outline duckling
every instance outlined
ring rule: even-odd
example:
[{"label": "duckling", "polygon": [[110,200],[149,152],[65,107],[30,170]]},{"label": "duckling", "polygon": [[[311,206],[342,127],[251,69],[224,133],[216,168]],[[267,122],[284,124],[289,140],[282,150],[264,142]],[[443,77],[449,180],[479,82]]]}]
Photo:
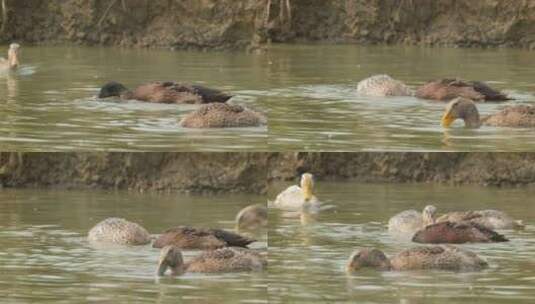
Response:
[{"label": "duckling", "polygon": [[290,186],[282,192],[278,194],[275,200],[272,204],[273,207],[285,210],[286,211],[302,211],[303,206],[306,201],[307,203],[307,209],[316,208],[320,208],[321,204],[317,197],[313,193],[314,184],[313,175],[309,173],[305,173],[301,175],[300,186],[294,185]]},{"label": "duckling", "polygon": [[463,244],[468,242],[472,243],[479,242],[487,243],[494,242],[505,242],[510,241],[502,235],[490,229],[488,229],[481,225],[470,222],[441,222],[429,225],[415,233],[412,239],[413,242],[422,243],[430,243],[434,244],[445,243]]},{"label": "duckling", "polygon": [[220,229],[212,229],[196,228],[184,226],[176,226],[165,231],[157,238],[153,244],[153,248],[162,248],[166,246],[171,245],[184,249],[193,249],[210,250],[225,247],[246,247],[251,243],[256,241],[238,234]]},{"label": "duckling", "polygon": [[220,128],[243,127],[255,127],[264,125],[268,122],[266,118],[263,114],[248,109],[242,106],[238,105],[222,103],[214,103],[210,104],[204,105],[198,109],[186,115],[179,123],[179,125],[185,128]]},{"label": "duckling", "polygon": [[475,101],[502,101],[511,100],[506,95],[490,87],[485,83],[477,81],[466,81],[458,79],[441,79],[439,80],[431,81],[418,88],[416,92],[416,97],[424,99],[429,99],[442,101],[446,101],[460,97],[474,100]]},{"label": "duckling", "polygon": [[501,127],[520,127],[531,128],[535,127],[535,107],[524,105],[508,106],[494,114],[480,118],[479,112],[475,104],[472,100],[464,98],[455,98],[447,106],[443,115],[441,123],[443,127],[448,127],[457,119],[464,119],[465,127],[470,128],[478,128],[482,125],[485,125]]},{"label": "duckling", "polygon": [[206,251],[195,257],[188,262],[184,262],[182,254],[179,247],[173,246],[165,246],[161,251],[157,269],[157,275],[161,276],[165,275],[166,270],[170,268],[172,276],[181,275],[187,272],[200,273],[242,272],[257,271],[262,271],[267,265],[267,260],[257,252],[242,248],[232,247],[222,248],[211,251]]},{"label": "duckling", "polygon": [[8,50],[7,60],[1,57],[0,58],[0,70],[13,70],[18,68],[19,64],[18,55],[20,47],[20,45],[16,43],[11,43]]},{"label": "duckling", "polygon": [[94,226],[88,233],[88,240],[91,242],[124,245],[144,245],[150,243],[151,239],[150,235],[145,228],[136,223],[128,221],[122,218],[107,218]]},{"label": "duckling", "polygon": [[488,267],[488,263],[472,252],[467,250],[452,246],[423,246],[412,248],[402,251],[390,259],[380,250],[373,248],[365,248],[355,252],[351,255],[345,269],[350,273],[357,271],[363,268],[372,268],[385,271],[386,270],[404,271],[411,270],[436,270],[459,271],[474,271],[481,270]]},{"label": "duckling", "polygon": [[392,96],[412,96],[413,94],[412,90],[402,82],[398,80],[394,79],[388,75],[375,75],[360,81],[357,86],[357,93],[363,95],[379,97]]},{"label": "duckling", "polygon": [[432,205],[429,205],[424,208],[422,212],[419,212],[415,210],[406,210],[401,212],[390,218],[388,224],[388,228],[389,232],[394,233],[412,234],[428,225],[433,224],[435,221],[434,217],[436,212],[436,207]]},{"label": "duckling", "polygon": [[252,230],[267,226],[268,222],[268,211],[266,206],[260,204],[251,205],[246,207],[239,211],[236,217],[236,226],[238,230]]},{"label": "duckling", "polygon": [[98,98],[118,97],[123,100],[135,100],[158,103],[192,104],[213,103],[223,103],[233,97],[218,90],[207,88],[203,86],[183,84],[169,81],[165,82],[151,82],[139,86],[132,91],[128,90],[123,84],[113,81],[104,85],[99,92]]},{"label": "duckling", "polygon": [[523,229],[524,225],[521,220],[515,220],[504,212],[496,210],[489,209],[487,210],[481,210],[458,212],[450,212],[443,215],[437,218],[435,222],[444,222],[448,221],[453,222],[464,222],[466,221],[478,224],[488,229],[494,230],[497,229]]}]

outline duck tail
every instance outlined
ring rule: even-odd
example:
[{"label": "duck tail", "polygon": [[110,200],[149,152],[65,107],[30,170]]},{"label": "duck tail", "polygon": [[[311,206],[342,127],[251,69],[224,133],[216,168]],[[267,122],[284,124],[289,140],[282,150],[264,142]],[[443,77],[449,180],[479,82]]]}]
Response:
[{"label": "duck tail", "polygon": [[492,230],[488,230],[491,232],[490,239],[491,240],[494,242],[507,242],[510,240],[503,235],[496,232]]}]

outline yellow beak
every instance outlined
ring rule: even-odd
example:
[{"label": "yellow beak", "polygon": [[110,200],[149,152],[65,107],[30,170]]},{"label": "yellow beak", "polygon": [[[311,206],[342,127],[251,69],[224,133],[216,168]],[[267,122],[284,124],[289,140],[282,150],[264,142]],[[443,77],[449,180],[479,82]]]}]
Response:
[{"label": "yellow beak", "polygon": [[450,126],[455,120],[455,119],[451,113],[452,112],[448,112],[444,114],[441,121],[441,125],[446,128]]}]

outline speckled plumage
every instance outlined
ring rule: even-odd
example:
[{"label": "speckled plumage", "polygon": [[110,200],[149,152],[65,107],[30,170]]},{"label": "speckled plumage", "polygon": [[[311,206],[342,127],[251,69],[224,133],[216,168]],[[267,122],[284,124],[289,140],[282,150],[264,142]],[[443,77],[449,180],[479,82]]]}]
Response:
[{"label": "speckled plumage", "polygon": [[180,126],[187,128],[219,128],[242,127],[254,127],[264,125],[267,123],[267,119],[263,114],[248,109],[239,105],[234,105],[223,103],[214,103],[210,104],[204,105],[198,109],[186,115],[180,122]]},{"label": "speckled plumage", "polygon": [[402,251],[390,259],[390,262],[393,270],[420,270],[431,269],[440,270],[461,271],[480,270],[489,266],[488,264],[474,253],[473,252],[452,246],[424,246],[420,247],[416,247]]},{"label": "speckled plumage", "polygon": [[242,236],[238,234],[220,229],[210,229],[196,228],[184,226],[178,226],[165,231],[157,238],[153,244],[153,247],[160,248],[171,245],[184,249],[201,249],[206,250],[232,246],[239,247],[245,247],[256,240]]},{"label": "speckled plumage", "polygon": [[398,80],[394,79],[388,75],[375,75],[360,81],[357,86],[357,93],[362,95],[379,97],[392,96],[409,96],[413,95],[412,90],[402,82]]},{"label": "speckled plumage", "polygon": [[107,218],[94,226],[88,233],[88,240],[91,242],[124,245],[142,245],[150,243],[151,240],[150,235],[145,228],[136,223],[131,222],[121,218]]},{"label": "speckled plumage", "polygon": [[463,211],[459,212],[450,212],[445,214],[441,216],[436,219],[437,222],[443,222],[447,221],[454,222],[464,222],[466,221],[478,224],[488,229],[502,229],[523,228],[521,221],[517,221],[505,213],[501,211],[488,209],[488,210]]},{"label": "speckled plumage", "polygon": [[267,226],[268,222],[268,211],[266,206],[259,204],[254,204],[256,205],[251,205],[244,208],[237,214],[236,219],[236,224],[239,229],[255,229]]}]

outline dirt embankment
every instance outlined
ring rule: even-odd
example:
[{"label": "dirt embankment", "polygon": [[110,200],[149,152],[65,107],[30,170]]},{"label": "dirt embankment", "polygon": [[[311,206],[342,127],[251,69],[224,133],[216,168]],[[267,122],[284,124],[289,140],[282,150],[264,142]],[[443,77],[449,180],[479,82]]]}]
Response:
[{"label": "dirt embankment", "polygon": [[320,41],[347,43],[371,43],[467,46],[505,46],[535,48],[535,1],[531,0],[307,0],[76,0],[7,0],[8,8],[6,27],[0,36],[0,40],[9,41],[15,40],[29,42],[96,44],[128,46],[209,49],[230,49],[257,46],[270,40],[279,42]]},{"label": "dirt embankment", "polygon": [[100,189],[127,189],[139,191],[172,191],[201,193],[224,192],[238,192],[265,193],[269,182],[280,180],[293,180],[303,172],[311,172],[321,179],[351,179],[366,182],[413,182],[459,184],[476,184],[492,186],[512,186],[535,185],[535,153],[0,153],[0,185],[7,187],[95,188]]}]

